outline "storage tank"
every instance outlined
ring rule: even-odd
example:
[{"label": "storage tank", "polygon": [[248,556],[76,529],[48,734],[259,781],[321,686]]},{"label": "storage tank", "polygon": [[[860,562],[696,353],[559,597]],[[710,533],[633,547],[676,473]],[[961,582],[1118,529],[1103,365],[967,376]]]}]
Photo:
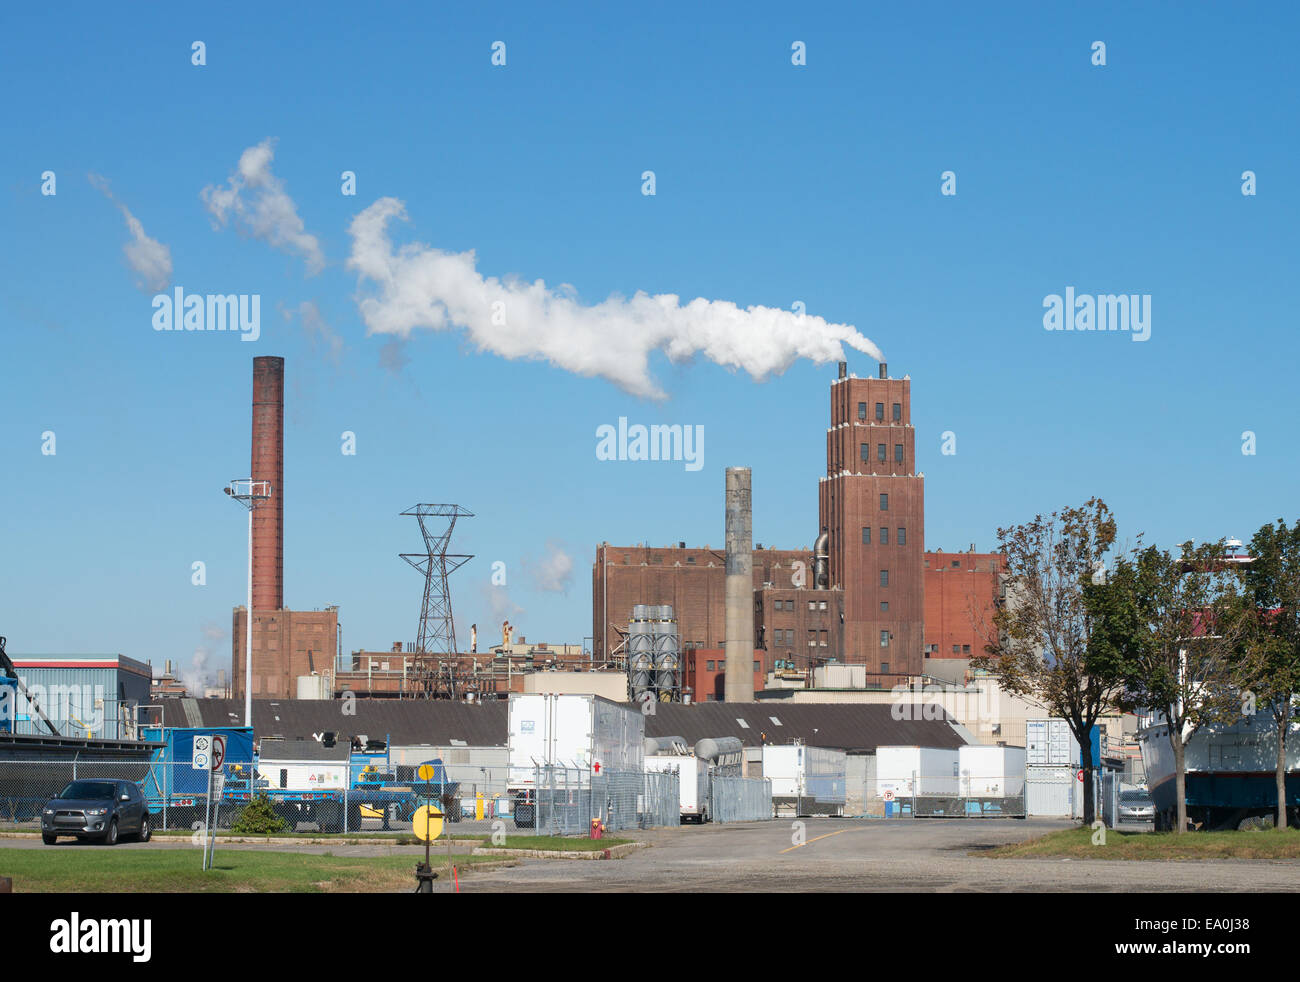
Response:
[{"label": "storage tank", "polygon": [[705,738],[696,743],[694,749],[695,756],[702,759],[715,760],[724,755],[730,755],[739,754],[743,749],[743,743],[739,738],[731,737],[722,737],[718,738]]},{"label": "storage tank", "polygon": [[332,698],[332,684],[329,676],[316,673],[297,677],[297,700],[328,700]]}]

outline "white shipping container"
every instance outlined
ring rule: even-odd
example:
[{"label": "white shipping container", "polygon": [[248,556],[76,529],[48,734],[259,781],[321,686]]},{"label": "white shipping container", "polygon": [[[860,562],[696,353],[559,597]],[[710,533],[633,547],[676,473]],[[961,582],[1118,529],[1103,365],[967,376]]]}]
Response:
[{"label": "white shipping container", "polygon": [[959,747],[958,756],[961,794],[966,797],[991,798],[1017,797],[1022,794],[1025,782],[1026,752],[1024,748],[973,745]]},{"label": "white shipping container", "polygon": [[296,791],[323,791],[342,790],[347,787],[348,775],[348,766],[346,762],[334,762],[263,759],[258,760],[257,770],[261,779],[267,782],[266,788]]},{"label": "white shipping container", "polygon": [[508,770],[508,788],[532,788],[537,766],[555,766],[575,769],[574,780],[583,780],[589,771],[601,772],[642,771],[644,758],[644,718],[639,710],[595,695],[529,693],[509,695]]},{"label": "white shipping container", "polygon": [[1026,720],[1026,763],[1031,766],[1069,766],[1077,764],[1080,759],[1079,746],[1066,720],[1057,718]]},{"label": "white shipping container", "polygon": [[797,814],[823,813],[843,814],[846,799],[845,784],[847,757],[843,751],[799,745],[767,746],[762,747],[762,776],[771,780],[773,801],[777,803],[793,805]]},{"label": "white shipping container", "polygon": [[941,796],[954,797],[959,794],[959,750],[910,746],[880,747],[876,750],[876,784],[875,797],[883,799],[885,790],[892,791],[894,799],[908,799],[925,796]]}]

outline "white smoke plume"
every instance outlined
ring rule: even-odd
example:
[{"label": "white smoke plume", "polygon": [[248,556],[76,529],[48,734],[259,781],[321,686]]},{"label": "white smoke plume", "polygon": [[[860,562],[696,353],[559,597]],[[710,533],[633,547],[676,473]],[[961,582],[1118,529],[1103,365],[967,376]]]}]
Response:
[{"label": "white smoke plume", "polygon": [[682,305],[677,295],[637,293],[630,298],[612,296],[600,303],[584,306],[568,284],[552,290],[544,282],[482,276],[477,270],[475,252],[448,253],[417,242],[395,247],[387,229],[391,220],[407,218],[403,201],[385,196],[357,215],[351,224],[352,250],[346,266],[359,275],[357,302],[369,333],[407,337],[415,328],[463,329],[478,348],[511,359],[540,359],[582,376],[604,378],[635,395],[660,399],[666,395],[649,373],[649,355],[660,350],[675,364],[700,353],[721,366],[743,369],[756,379],[782,372],[800,357],[819,364],[844,359],[843,344],[883,361],[878,347],[850,325],[829,323],[820,317],[761,306],[742,308],[728,301],[697,298]]},{"label": "white smoke plume", "polygon": [[244,150],[227,186],[208,185],[199,194],[213,217],[215,227],[225,226],[233,217],[244,232],[277,248],[302,256],[310,276],[324,269],[325,260],[318,238],[307,232],[293,200],[285,191],[283,182],[272,173],[271,166],[274,156],[274,139],[268,139]]},{"label": "white smoke plume", "polygon": [[171,281],[173,266],[169,247],[150,237],[145,232],[142,224],[113,194],[106,179],[92,172],[88,176],[89,182],[118,207],[126,223],[131,239],[123,248],[128,265],[137,276],[137,285],[148,292],[156,293],[166,288]]},{"label": "white smoke plume", "polygon": [[573,559],[558,542],[551,540],[546,543],[546,551],[540,560],[535,563],[525,560],[523,566],[537,589],[546,592],[567,593],[572,581],[574,569]]},{"label": "white smoke plume", "polygon": [[180,668],[177,673],[178,678],[184,685],[190,697],[195,698],[202,698],[206,687],[210,684],[210,675],[206,666],[212,653],[205,647],[200,646],[195,649],[191,663],[188,667]]}]

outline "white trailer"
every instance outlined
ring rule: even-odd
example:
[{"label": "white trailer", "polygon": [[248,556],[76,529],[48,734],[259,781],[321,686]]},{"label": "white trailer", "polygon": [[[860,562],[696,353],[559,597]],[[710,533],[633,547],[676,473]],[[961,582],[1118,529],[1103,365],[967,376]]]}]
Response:
[{"label": "white trailer", "polygon": [[912,746],[881,746],[876,749],[876,780],[875,797],[917,815],[962,815],[959,782],[959,752],[957,748],[932,748]]},{"label": "white trailer", "polygon": [[615,772],[642,772],[644,759],[644,718],[639,710],[591,694],[523,693],[508,696],[507,794],[514,799],[515,822],[522,827],[532,826],[536,787],[540,770],[544,781],[549,780],[544,769],[553,769],[548,776],[552,786],[572,792],[590,791],[592,776]]},{"label": "white trailer", "polygon": [[789,745],[765,745],[762,749],[763,777],[771,781],[774,814],[788,809],[795,816],[823,814],[839,816],[844,814],[847,755],[843,751],[793,744]]},{"label": "white trailer", "polygon": [[958,755],[961,794],[968,798],[1006,798],[1017,797],[1023,794],[1025,780],[1026,752],[1025,748],[975,745],[967,745],[959,748]]},{"label": "white trailer", "polygon": [[685,822],[692,821],[701,824],[711,819],[710,797],[710,763],[692,755],[654,755],[645,757],[644,766],[647,771],[666,772],[677,771],[679,782],[680,821]]},{"label": "white trailer", "polygon": [[346,761],[339,762],[331,761],[260,758],[257,765],[257,770],[260,780],[266,782],[264,786],[271,789],[295,791],[341,791],[348,786],[348,765]]}]

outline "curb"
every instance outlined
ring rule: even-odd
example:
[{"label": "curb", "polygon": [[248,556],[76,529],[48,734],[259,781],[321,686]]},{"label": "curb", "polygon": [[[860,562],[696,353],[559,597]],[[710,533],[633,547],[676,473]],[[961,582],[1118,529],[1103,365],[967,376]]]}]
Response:
[{"label": "curb", "polygon": [[477,847],[470,854],[477,856],[495,855],[528,858],[591,860],[621,859],[638,849],[647,848],[649,844],[638,842],[632,842],[602,850],[538,850]]}]

